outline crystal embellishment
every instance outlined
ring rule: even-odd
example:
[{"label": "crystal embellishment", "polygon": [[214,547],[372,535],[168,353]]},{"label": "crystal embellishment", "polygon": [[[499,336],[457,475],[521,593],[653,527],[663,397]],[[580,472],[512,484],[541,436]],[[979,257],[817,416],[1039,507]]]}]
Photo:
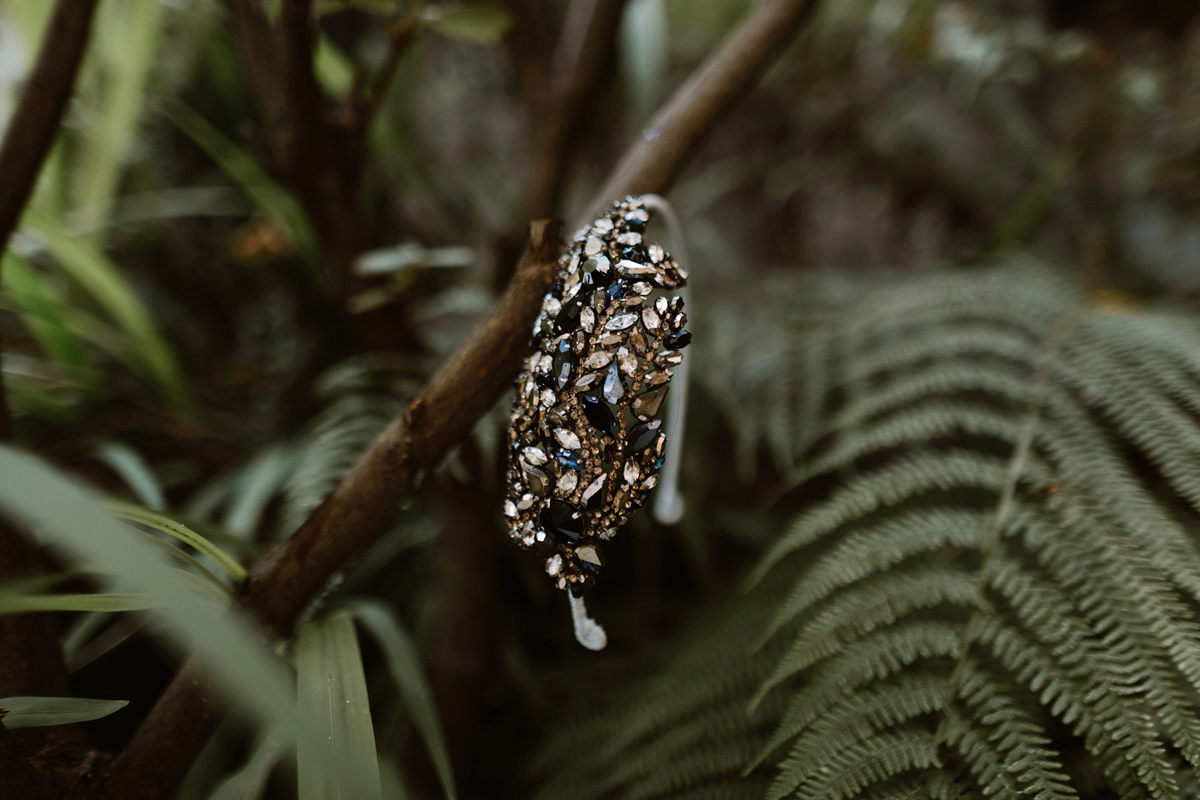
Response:
[{"label": "crystal embellishment", "polygon": [[686,283],[682,269],[660,245],[644,240],[649,214],[638,197],[627,197],[577,234],[560,261],[558,280],[542,302],[530,352],[517,379],[507,446],[510,462],[503,512],[511,537],[522,546],[534,548],[554,585],[577,593],[592,584],[603,567],[602,547],[646,501],[662,465],[666,439],[660,413],[675,368],[684,358],[680,350],[690,342],[682,300],[674,290]]}]

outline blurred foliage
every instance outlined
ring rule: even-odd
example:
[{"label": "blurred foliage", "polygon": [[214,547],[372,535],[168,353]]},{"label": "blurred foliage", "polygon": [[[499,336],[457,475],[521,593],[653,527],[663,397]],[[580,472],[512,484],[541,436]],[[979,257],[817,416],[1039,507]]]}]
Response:
[{"label": "blurred foliage", "polygon": [[[614,543],[592,606],[613,642],[602,656],[585,655],[572,640],[565,604],[526,554],[507,544],[500,519],[502,402],[307,612],[295,640],[269,651],[224,612],[251,562],[305,519],[489,308],[519,250],[541,84],[567,4],[556,0],[407,4],[398,0],[322,0],[313,71],[331,104],[357,99],[386,65],[392,35],[411,10],[414,33],[370,123],[354,211],[366,233],[349,275],[337,275],[311,207],[280,166],[220,0],[103,0],[74,102],[0,273],[0,342],[19,443],[42,459],[1,451],[0,503],[53,549],[57,573],[0,587],[0,613],[57,608],[78,703],[21,712],[95,715],[114,699],[130,706],[83,724],[97,749],[118,752],[187,649],[204,657],[236,705],[180,787],[177,798],[327,797],[345,787],[360,797],[562,797],[967,796],[1103,797],[1182,796],[1195,791],[1195,532],[1196,296],[1200,289],[1200,12],[1190,0],[826,0],[805,32],[711,135],[669,194],[682,219],[694,275],[692,405],[683,478],[689,513],[670,529],[639,515]],[[612,62],[573,135],[561,215],[571,220],[651,114],[752,4],[747,0],[630,0]],[[49,3],[0,0],[0,120],[8,119],[45,25]],[[306,715],[335,698],[344,706],[315,729],[349,746],[333,756],[315,740],[293,742]],[[830,787],[855,754],[874,763],[879,785]],[[1004,473],[1025,441],[1025,471]],[[755,563],[762,583],[741,592]]]}]

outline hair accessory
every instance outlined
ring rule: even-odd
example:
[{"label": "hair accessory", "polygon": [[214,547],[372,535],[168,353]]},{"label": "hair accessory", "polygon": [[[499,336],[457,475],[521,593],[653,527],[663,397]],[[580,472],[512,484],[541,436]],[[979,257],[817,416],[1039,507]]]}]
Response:
[{"label": "hair accessory", "polygon": [[[642,504],[657,483],[666,457],[667,437],[660,411],[691,336],[679,291],[687,281],[687,271],[658,245],[643,241],[650,205],[666,205],[662,198],[629,196],[577,234],[561,260],[559,278],[546,296],[534,327],[531,352],[517,381],[509,435],[508,489],[504,509],[511,537],[537,554],[556,587],[570,590],[577,638],[590,649],[602,649],[606,638],[602,629],[586,616],[581,596],[603,566],[602,547]],[[675,488],[671,489],[674,505],[681,508]],[[672,418],[678,430],[682,419]]]}]

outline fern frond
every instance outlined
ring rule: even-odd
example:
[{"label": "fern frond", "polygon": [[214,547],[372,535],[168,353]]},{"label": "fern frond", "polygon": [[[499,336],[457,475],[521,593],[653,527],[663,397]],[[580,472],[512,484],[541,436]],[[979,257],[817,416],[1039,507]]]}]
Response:
[{"label": "fern frond", "polygon": [[743,621],[688,637],[683,656],[668,660],[578,731],[588,753],[582,782],[595,781],[596,797],[692,797],[702,786],[729,785],[731,769],[755,787],[773,770],[768,798],[1002,797],[1074,800],[1104,791],[1122,798],[1178,798],[1200,768],[1200,326],[1190,317],[1156,310],[1119,317],[1097,312],[1071,283],[1033,268],[926,276],[862,290],[809,283],[803,303],[781,290],[758,302],[780,301],[740,327],[712,316],[731,341],[718,343],[697,360],[700,381],[741,436],[742,458],[753,463],[762,440],[804,507],[768,546],[749,579],[750,593],[723,618]]}]

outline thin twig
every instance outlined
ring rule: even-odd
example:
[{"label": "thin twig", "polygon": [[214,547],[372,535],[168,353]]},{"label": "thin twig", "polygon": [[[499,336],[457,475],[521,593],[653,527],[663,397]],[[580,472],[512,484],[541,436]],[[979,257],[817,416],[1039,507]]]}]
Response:
[{"label": "thin twig", "polygon": [[776,53],[790,41],[807,15],[817,7],[817,0],[764,0],[756,5],[674,94],[644,129],[639,139],[629,147],[592,203],[573,228],[586,224],[603,212],[611,202],[627,194],[664,193],[703,136],[746,91]]},{"label": "thin twig", "polygon": [[526,198],[526,218],[537,219],[556,215],[565,182],[570,136],[579,124],[585,101],[594,91],[612,58],[618,29],[627,0],[575,0],[568,10],[555,55],[548,101],[534,104],[534,152]]},{"label": "thin twig", "polygon": [[[37,59],[0,146],[0,254],[4,251],[34,188],[37,177],[54,140],[73,89],[89,36],[91,23],[97,0],[58,0],[47,27]],[[11,424],[4,385],[0,379],[0,441],[11,440]]]},{"label": "thin twig", "polygon": [[383,64],[376,75],[369,92],[365,97],[350,100],[357,105],[353,115],[355,128],[360,131],[366,131],[386,99],[387,93],[402,59],[417,30],[417,16],[427,0],[411,0],[402,18],[390,26],[390,39],[389,48]]},{"label": "thin twig", "polygon": [[[529,248],[497,309],[432,380],[407,413],[376,440],[329,497],[291,538],[267,554],[252,570],[241,596],[242,605],[258,615],[276,634],[285,634],[300,614],[353,555],[382,531],[402,500],[413,493],[453,446],[463,439],[512,378],[527,351],[530,325],[555,274],[559,247],[557,226],[544,221],[532,224]],[[816,0],[768,0],[752,8],[747,19],[700,68],[706,82],[691,79],[656,119],[664,133],[650,141],[638,143],[621,163],[621,179],[611,181],[593,206],[603,208],[614,193],[634,188],[655,192],[665,187],[721,111],[746,90],[772,54],[776,52]],[[163,694],[127,747],[102,775],[89,798],[161,798],[179,780],[211,734],[221,714],[193,661],[188,662]],[[631,164],[642,164],[647,176],[631,173]]]}]

